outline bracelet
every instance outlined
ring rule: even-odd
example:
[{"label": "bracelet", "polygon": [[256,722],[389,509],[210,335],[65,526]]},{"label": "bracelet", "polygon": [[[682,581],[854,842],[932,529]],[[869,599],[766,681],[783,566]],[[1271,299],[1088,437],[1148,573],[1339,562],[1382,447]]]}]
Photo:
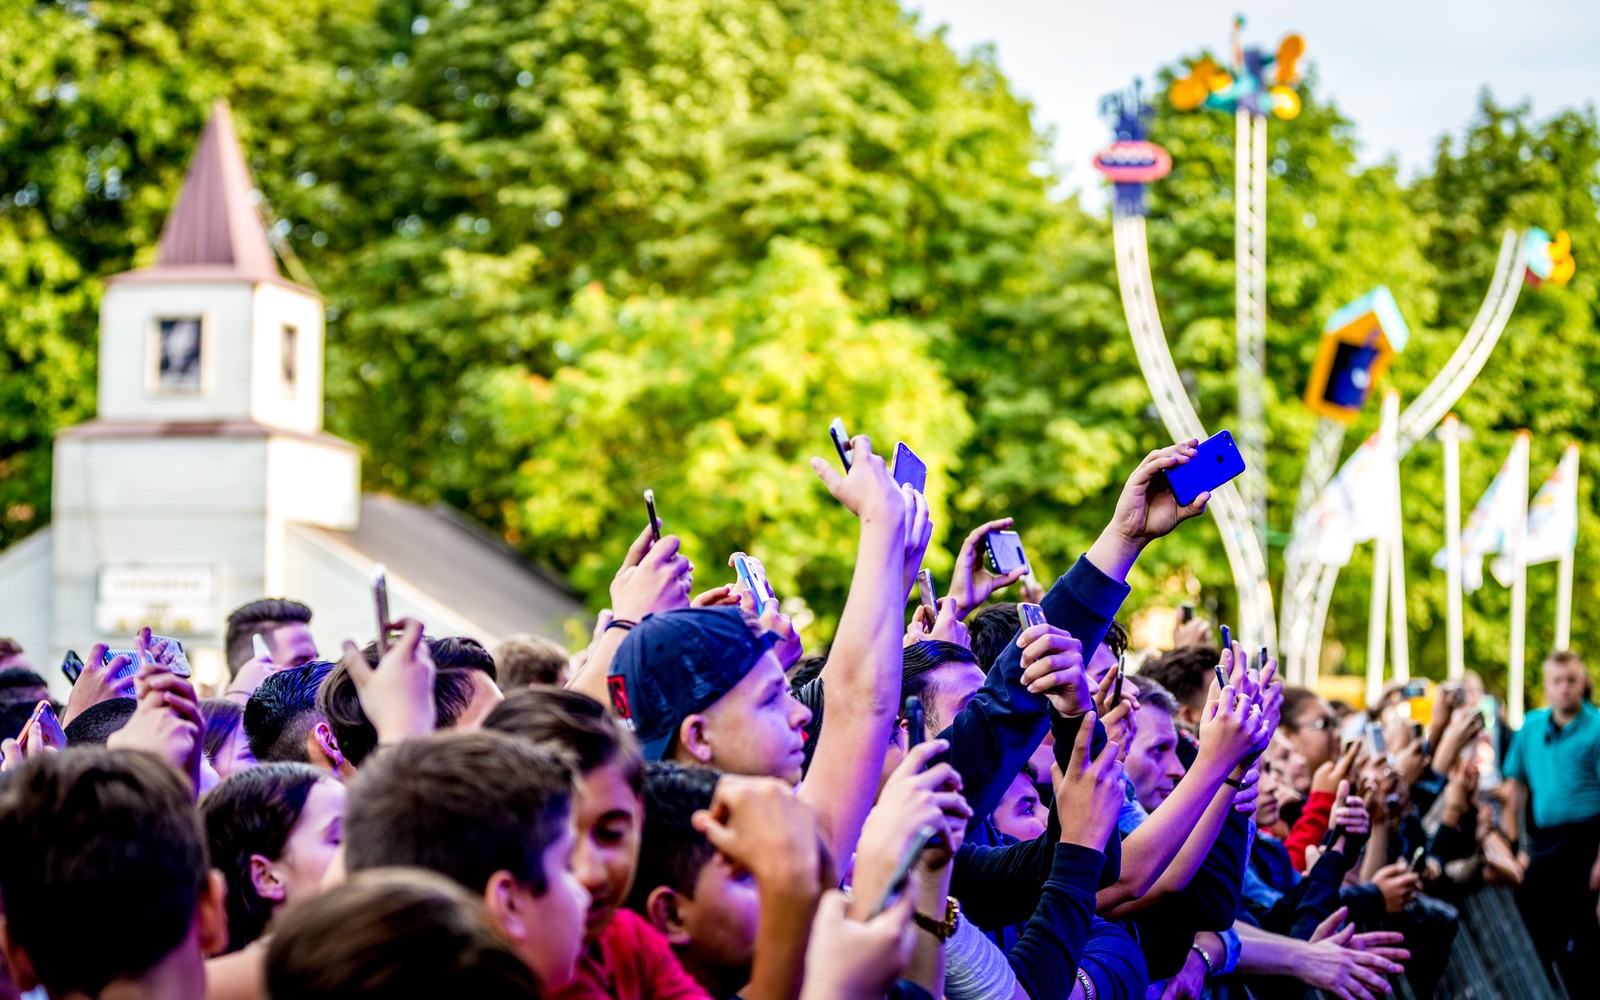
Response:
[{"label": "bracelet", "polygon": [[1224,780],[1225,784],[1239,790],[1243,790],[1243,785],[1242,780],[1236,780],[1230,777]]},{"label": "bracelet", "polygon": [[1214,977],[1216,973],[1215,966],[1213,961],[1205,950],[1197,942],[1191,944],[1191,950],[1201,957],[1207,969],[1206,976],[1207,979]]},{"label": "bracelet", "polygon": [[1093,982],[1086,972],[1080,968],[1076,972],[1076,976],[1079,983],[1083,988],[1086,1000],[1097,1000],[1097,996]]},{"label": "bracelet", "polygon": [[614,628],[621,628],[625,630],[632,630],[638,623],[629,620],[617,618],[606,624],[604,631],[608,631]]}]

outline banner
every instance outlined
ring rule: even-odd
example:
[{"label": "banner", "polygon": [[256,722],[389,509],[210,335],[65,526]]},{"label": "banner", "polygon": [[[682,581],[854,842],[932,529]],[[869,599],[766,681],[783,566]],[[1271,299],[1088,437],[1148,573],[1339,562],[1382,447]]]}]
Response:
[{"label": "banner", "polygon": [[1390,476],[1395,474],[1396,451],[1393,439],[1380,428],[1355,451],[1324,489],[1307,513],[1307,544],[1312,546],[1312,558],[1323,565],[1342,566],[1348,564],[1355,545],[1374,539],[1385,522]]},{"label": "banner", "polygon": [[[1462,586],[1466,593],[1476,592],[1483,584],[1483,559],[1490,555],[1505,552],[1512,527],[1520,505],[1514,486],[1507,486],[1517,479],[1515,461],[1518,447],[1527,447],[1520,437],[1512,451],[1472,511],[1461,534]],[[1446,566],[1446,552],[1442,549],[1432,559],[1433,567],[1443,570]]]},{"label": "banner", "polygon": [[[1556,468],[1531,501],[1528,511],[1525,541],[1525,564],[1530,565],[1559,560],[1565,553],[1575,550],[1578,528],[1578,499],[1577,495],[1578,451],[1577,446],[1569,446]],[[1514,569],[1509,558],[1502,555],[1491,562],[1491,571],[1500,584],[1507,587],[1511,585]]]}]

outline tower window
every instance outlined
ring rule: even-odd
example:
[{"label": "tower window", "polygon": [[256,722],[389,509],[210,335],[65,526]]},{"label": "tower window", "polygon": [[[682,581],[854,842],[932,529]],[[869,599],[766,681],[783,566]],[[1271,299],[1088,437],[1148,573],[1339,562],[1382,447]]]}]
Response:
[{"label": "tower window", "polygon": [[295,397],[297,390],[298,360],[298,330],[295,326],[285,324],[281,329],[280,351],[281,379],[285,396],[291,398]]},{"label": "tower window", "polygon": [[198,317],[159,319],[157,330],[158,335],[155,385],[157,392],[164,394],[185,394],[198,393],[202,390],[203,355],[202,320]]}]

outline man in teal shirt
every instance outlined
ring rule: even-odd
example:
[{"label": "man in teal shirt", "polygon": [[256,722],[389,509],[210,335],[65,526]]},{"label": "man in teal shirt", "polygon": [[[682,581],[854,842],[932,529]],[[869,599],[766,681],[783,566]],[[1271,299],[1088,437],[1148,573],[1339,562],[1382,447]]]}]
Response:
[{"label": "man in teal shirt", "polygon": [[1545,661],[1543,672],[1546,707],[1530,712],[1510,748],[1504,769],[1511,794],[1504,815],[1508,836],[1515,842],[1526,804],[1532,817],[1523,835],[1523,850],[1530,862],[1517,899],[1528,929],[1545,962],[1557,965],[1569,991],[1591,989],[1600,970],[1600,802],[1600,712],[1588,702],[1589,678],[1583,661],[1570,651],[1557,651]]}]

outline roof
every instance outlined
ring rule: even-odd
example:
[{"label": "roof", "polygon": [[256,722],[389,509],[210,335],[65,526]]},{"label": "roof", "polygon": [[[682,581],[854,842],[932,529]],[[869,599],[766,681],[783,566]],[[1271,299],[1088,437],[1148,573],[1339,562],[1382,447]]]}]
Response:
[{"label": "roof", "polygon": [[561,636],[563,623],[571,617],[587,615],[580,597],[566,582],[554,574],[531,563],[506,544],[452,508],[442,505],[424,507],[385,495],[363,494],[358,525],[352,532],[302,526],[305,532],[360,554],[368,563],[384,563],[392,582],[400,579],[435,603],[472,622],[484,636],[503,637],[525,633]]},{"label": "roof", "polygon": [[227,102],[218,100],[206,125],[173,208],[164,225],[155,266],[115,276],[110,281],[232,281],[281,283],[299,287],[281,275],[257,206],[260,196],[238,141]]},{"label": "roof", "polygon": [[1392,349],[1397,352],[1403,351],[1409,339],[1409,328],[1388,286],[1379,286],[1336,311],[1326,321],[1322,330],[1325,334],[1337,332],[1370,314],[1374,317]]}]

